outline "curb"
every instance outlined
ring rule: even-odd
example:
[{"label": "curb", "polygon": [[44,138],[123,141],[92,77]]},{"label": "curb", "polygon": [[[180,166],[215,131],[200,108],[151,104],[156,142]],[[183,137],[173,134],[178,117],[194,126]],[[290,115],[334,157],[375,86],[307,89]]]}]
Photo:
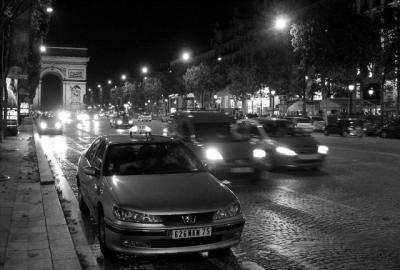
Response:
[{"label": "curb", "polygon": [[[32,119],[33,132],[40,176],[40,183],[42,186],[43,201],[45,206],[46,225],[48,232],[52,232],[52,226],[57,225],[57,229],[62,231],[63,235],[68,234],[69,236],[67,240],[63,240],[63,246],[74,247],[75,258],[71,269],[99,269],[96,259],[91,250],[87,240],[82,225],[83,223],[80,214],[78,202],[72,190],[64,176],[54,157],[51,152],[46,154],[41,143],[37,128]],[[46,211],[46,205],[56,204],[51,211]],[[66,203],[62,206],[60,200],[61,196]],[[67,221],[73,221],[73,226],[69,227]],[[61,195],[56,194],[60,189],[62,185],[62,190]],[[58,222],[54,223],[54,215],[56,214]],[[69,217],[66,218],[64,211],[69,213]],[[58,208],[55,213],[54,207]],[[55,184],[54,187],[50,185]]]}]

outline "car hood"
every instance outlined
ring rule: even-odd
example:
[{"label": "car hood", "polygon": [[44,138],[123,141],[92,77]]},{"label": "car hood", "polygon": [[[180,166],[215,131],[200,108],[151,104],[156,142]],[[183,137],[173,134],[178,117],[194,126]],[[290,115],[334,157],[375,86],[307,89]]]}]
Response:
[{"label": "car hood", "polygon": [[318,143],[317,142],[312,136],[299,136],[295,137],[283,137],[273,138],[270,140],[266,140],[266,143],[267,142],[274,145],[275,146],[282,146],[287,147],[294,150],[298,149],[311,148],[317,148]]},{"label": "car hood", "polygon": [[178,214],[198,212],[210,212],[226,206],[236,200],[235,195],[225,186],[221,184],[208,172],[202,173],[178,174],[148,175],[114,176],[106,177],[107,182],[114,196],[120,206],[152,214]]}]

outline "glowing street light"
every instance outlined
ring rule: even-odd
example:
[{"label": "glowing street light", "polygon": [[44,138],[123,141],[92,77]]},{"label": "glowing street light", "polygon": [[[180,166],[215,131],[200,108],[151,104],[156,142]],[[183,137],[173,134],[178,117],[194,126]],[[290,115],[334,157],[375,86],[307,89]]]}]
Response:
[{"label": "glowing street light", "polygon": [[278,16],[275,21],[274,26],[275,29],[281,31],[287,28],[289,24],[289,19],[285,16]]},{"label": "glowing street light", "polygon": [[144,68],[143,66],[141,70],[143,74],[147,74],[149,70],[148,67],[144,66]]},{"label": "glowing street light", "polygon": [[352,115],[352,107],[353,99],[352,101],[353,92],[355,89],[355,85],[351,84],[348,86],[349,94],[349,115],[351,119]]},{"label": "glowing street light", "polygon": [[108,84],[111,85],[112,84],[112,80],[108,80]]},{"label": "glowing street light", "polygon": [[99,83],[97,86],[100,90],[101,86]]},{"label": "glowing street light", "polygon": [[191,56],[189,52],[185,52],[183,53],[182,54],[182,60],[186,62],[190,60]]},{"label": "glowing street light", "polygon": [[122,74],[121,78],[124,82],[127,78],[128,77],[124,74]]},{"label": "glowing street light", "polygon": [[42,45],[40,47],[40,52],[44,53],[44,51],[45,53],[47,49],[46,46]]},{"label": "glowing street light", "polygon": [[53,13],[54,9],[50,6],[49,5],[46,9],[46,12],[50,14]]},{"label": "glowing street light", "polygon": [[222,61],[222,57],[218,57],[217,60],[218,61]]}]

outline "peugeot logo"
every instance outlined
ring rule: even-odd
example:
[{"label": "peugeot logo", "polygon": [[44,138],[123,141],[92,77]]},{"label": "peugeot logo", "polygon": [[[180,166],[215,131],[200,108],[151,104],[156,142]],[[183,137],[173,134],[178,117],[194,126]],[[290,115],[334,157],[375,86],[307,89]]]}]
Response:
[{"label": "peugeot logo", "polygon": [[192,224],[196,223],[196,216],[192,215],[186,215],[182,216],[183,223],[186,224]]}]

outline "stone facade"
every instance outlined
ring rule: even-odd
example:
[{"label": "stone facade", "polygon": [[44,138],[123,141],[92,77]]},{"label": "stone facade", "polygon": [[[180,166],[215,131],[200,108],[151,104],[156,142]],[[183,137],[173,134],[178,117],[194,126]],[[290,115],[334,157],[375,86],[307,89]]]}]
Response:
[{"label": "stone facade", "polygon": [[84,105],[84,97],[86,93],[87,79],[87,64],[89,60],[87,56],[87,48],[73,48],[49,47],[47,49],[49,53],[46,52],[42,57],[42,63],[40,80],[36,95],[33,101],[33,109],[41,109],[42,95],[42,81],[43,77],[49,74],[57,75],[62,83],[62,108],[73,111],[82,109]]}]

